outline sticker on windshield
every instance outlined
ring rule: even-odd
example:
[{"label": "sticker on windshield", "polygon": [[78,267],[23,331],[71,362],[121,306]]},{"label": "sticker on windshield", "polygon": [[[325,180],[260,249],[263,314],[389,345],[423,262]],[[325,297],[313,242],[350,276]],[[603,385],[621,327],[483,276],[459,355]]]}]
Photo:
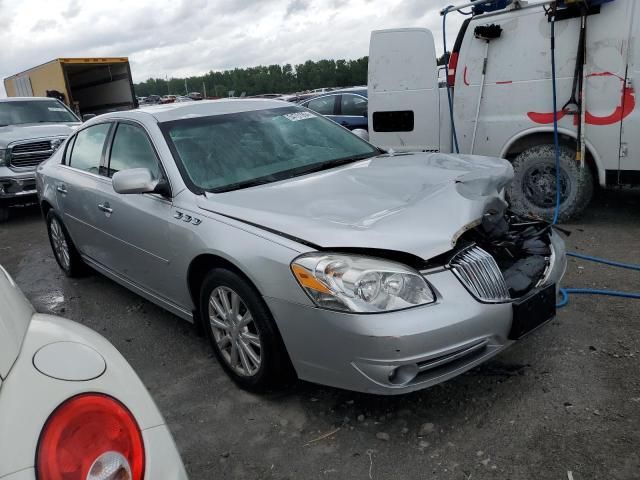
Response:
[{"label": "sticker on windshield", "polygon": [[59,112],[66,112],[66,109],[61,107],[48,107],[49,112],[50,111]]},{"label": "sticker on windshield", "polygon": [[297,113],[284,114],[283,117],[284,117],[291,121],[298,121],[311,118],[315,118],[315,115],[309,112],[295,112]]}]

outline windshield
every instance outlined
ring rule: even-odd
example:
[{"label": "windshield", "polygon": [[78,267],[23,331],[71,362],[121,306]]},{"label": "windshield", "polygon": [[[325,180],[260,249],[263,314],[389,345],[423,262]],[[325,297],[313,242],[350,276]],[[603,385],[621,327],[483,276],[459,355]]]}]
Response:
[{"label": "windshield", "polygon": [[56,100],[27,100],[23,101],[18,101],[0,102],[0,125],[12,125],[34,123],[56,123],[79,122],[78,118],[67,109],[63,104]]},{"label": "windshield", "polygon": [[217,193],[285,179],[377,155],[380,151],[331,121],[299,107],[287,107],[206,117],[177,120],[161,124],[162,129],[186,180],[198,189]]}]

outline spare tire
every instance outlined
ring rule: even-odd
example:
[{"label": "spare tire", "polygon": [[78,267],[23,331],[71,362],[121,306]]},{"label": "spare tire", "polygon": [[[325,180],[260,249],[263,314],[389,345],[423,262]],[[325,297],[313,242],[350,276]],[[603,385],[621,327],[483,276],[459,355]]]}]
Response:
[{"label": "spare tire", "polygon": [[[514,178],[506,192],[512,210],[516,213],[526,215],[532,215],[552,221],[554,217],[556,202],[556,175],[555,148],[553,144],[535,146],[519,154],[513,161]],[[566,146],[560,146],[560,184],[561,200],[559,216],[559,222],[564,222],[581,214],[591,201],[594,191],[594,182],[593,175],[588,165],[583,167],[576,162],[574,152]]]}]

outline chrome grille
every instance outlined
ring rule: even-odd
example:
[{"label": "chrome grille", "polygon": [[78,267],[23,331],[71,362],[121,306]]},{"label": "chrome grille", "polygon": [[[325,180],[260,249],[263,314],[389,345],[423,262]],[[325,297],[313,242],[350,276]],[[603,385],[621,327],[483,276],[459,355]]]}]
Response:
[{"label": "chrome grille", "polygon": [[495,260],[488,252],[477,246],[473,246],[457,254],[450,263],[453,272],[474,297],[482,302],[497,303],[504,302],[510,300],[510,295],[503,276]]},{"label": "chrome grille", "polygon": [[32,167],[36,166],[43,161],[47,159],[54,153],[54,149],[52,147],[51,140],[40,140],[38,141],[21,143],[13,146],[9,150],[9,162],[10,166],[18,168]]}]

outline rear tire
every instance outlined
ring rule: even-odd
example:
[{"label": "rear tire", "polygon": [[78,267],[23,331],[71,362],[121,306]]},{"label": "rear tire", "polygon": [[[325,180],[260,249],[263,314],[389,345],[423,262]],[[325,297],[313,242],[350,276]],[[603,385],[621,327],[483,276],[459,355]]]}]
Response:
[{"label": "rear tire", "polygon": [[46,216],[47,229],[50,243],[53,251],[54,256],[59,266],[68,277],[77,277],[82,276],[87,273],[87,268],[71,239],[66,228],[59,217],[53,210],[49,210]]},{"label": "rear tire", "polygon": [[[518,155],[513,162],[514,174],[514,180],[507,189],[507,197],[512,209],[515,213],[526,215],[533,215],[552,222],[555,212],[556,196],[555,145],[538,145],[527,150]],[[565,146],[560,146],[561,203],[558,222],[562,223],[581,214],[590,203],[594,193],[594,181],[592,172],[588,165],[582,167],[575,161],[575,152]]]},{"label": "rear tire", "polygon": [[258,291],[242,276],[232,271],[221,268],[215,268],[210,271],[203,281],[200,292],[200,313],[203,325],[220,365],[236,384],[245,390],[262,393],[282,388],[295,379],[295,373],[274,320],[267,306]]},{"label": "rear tire", "polygon": [[0,207],[0,223],[6,222],[9,218],[9,208],[7,207]]}]

